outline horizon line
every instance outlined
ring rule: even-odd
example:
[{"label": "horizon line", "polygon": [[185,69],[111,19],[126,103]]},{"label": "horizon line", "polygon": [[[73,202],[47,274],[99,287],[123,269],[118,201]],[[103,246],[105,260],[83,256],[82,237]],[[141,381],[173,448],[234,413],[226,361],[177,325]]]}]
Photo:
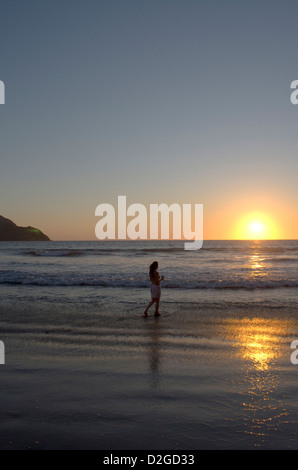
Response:
[{"label": "horizon line", "polygon": [[[58,240],[51,239],[45,242],[117,242],[115,241],[122,242],[167,242],[171,241],[176,242],[191,242],[195,240],[179,239],[140,239],[132,240],[128,238],[126,239],[108,239],[104,240],[92,239],[78,239],[74,240],[68,239],[56,239]],[[238,242],[245,241],[255,242],[274,241],[298,241],[298,238],[286,238],[264,239],[235,239],[231,238],[223,239],[216,239],[210,238],[205,240],[204,238],[203,243],[209,241],[240,241]],[[16,241],[18,242],[27,242],[31,243],[32,241]],[[5,243],[11,241],[1,241]],[[37,241],[39,242],[43,242],[45,241]]]}]

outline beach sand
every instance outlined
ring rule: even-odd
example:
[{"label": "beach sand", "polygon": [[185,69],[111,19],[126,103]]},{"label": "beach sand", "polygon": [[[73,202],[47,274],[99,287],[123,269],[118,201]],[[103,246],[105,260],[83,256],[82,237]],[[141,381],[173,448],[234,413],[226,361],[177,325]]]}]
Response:
[{"label": "beach sand", "polygon": [[116,299],[113,303],[85,304],[78,308],[77,303],[7,301],[0,305],[1,340],[5,343],[5,365],[0,366],[1,419],[0,424],[0,449],[92,449],[117,450],[256,449],[298,449],[297,431],[298,415],[296,394],[298,366],[292,365],[290,344],[298,335],[295,313],[285,309],[235,308],[231,305],[211,308],[195,308],[186,304],[171,303],[161,307],[161,318],[142,318],[143,305],[125,304],[120,307]]}]

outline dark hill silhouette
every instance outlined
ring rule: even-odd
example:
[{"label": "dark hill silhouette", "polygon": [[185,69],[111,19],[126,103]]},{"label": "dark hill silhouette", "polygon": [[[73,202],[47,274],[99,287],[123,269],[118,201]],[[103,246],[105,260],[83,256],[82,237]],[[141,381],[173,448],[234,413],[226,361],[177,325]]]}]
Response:
[{"label": "dark hill silhouette", "polygon": [[30,226],[26,227],[20,227],[10,220],[0,215],[0,241],[50,241],[49,237],[42,232],[38,229]]}]

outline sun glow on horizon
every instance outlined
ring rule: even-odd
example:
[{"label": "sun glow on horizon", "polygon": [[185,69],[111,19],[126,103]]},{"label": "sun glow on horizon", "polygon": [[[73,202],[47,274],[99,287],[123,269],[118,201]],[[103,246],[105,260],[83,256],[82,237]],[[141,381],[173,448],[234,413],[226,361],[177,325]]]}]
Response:
[{"label": "sun glow on horizon", "polygon": [[236,231],[236,239],[261,240],[265,240],[274,239],[278,238],[278,231],[275,223],[274,222],[273,218],[266,214],[258,213],[249,213],[242,217],[239,221]]},{"label": "sun glow on horizon", "polygon": [[264,228],[264,226],[259,222],[253,222],[250,226],[250,228],[252,232],[257,234],[262,232]]}]

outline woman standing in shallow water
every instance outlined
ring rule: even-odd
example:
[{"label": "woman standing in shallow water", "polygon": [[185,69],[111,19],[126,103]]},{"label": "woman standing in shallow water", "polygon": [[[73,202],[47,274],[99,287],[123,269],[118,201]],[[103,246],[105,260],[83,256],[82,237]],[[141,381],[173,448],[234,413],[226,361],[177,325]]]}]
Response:
[{"label": "woman standing in shallow water", "polygon": [[155,261],[150,265],[149,275],[151,282],[151,300],[148,305],[144,312],[144,316],[147,317],[149,308],[155,303],[156,303],[155,312],[154,316],[160,316],[159,309],[159,302],[161,294],[161,288],[160,283],[164,278],[164,276],[160,276],[158,272],[157,273],[158,263],[159,262]]}]

